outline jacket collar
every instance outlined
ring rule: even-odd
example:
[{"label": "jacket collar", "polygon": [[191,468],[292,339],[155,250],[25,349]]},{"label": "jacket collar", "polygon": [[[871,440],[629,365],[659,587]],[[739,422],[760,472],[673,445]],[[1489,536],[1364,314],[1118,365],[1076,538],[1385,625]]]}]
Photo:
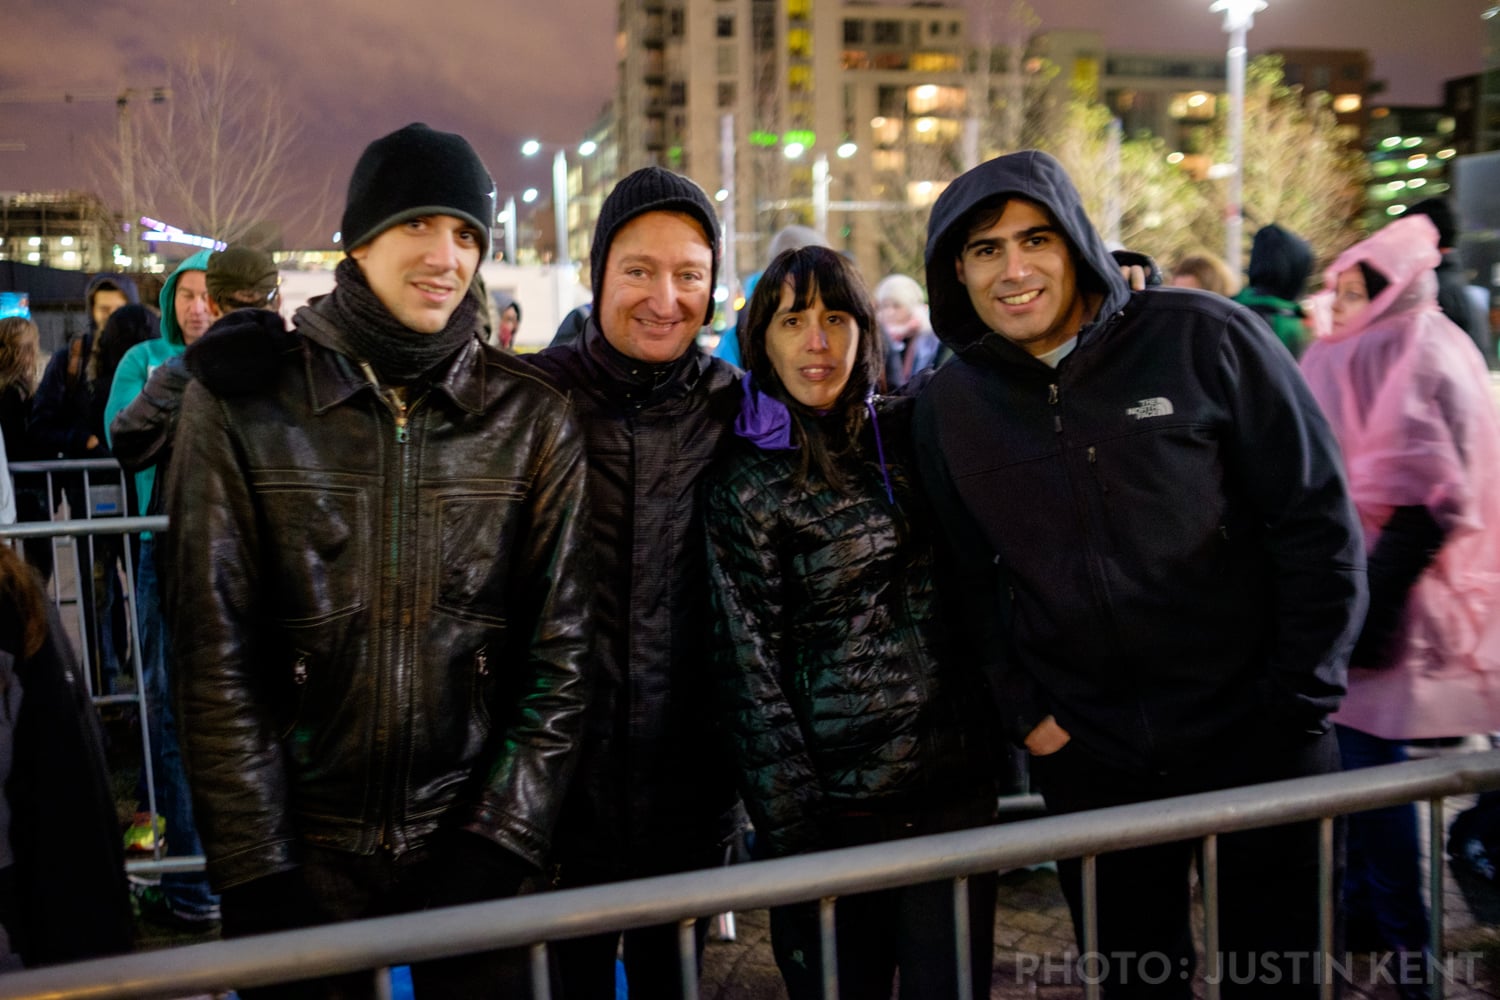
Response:
[{"label": "jacket collar", "polygon": [[[311,410],[318,416],[345,402],[362,390],[376,391],[356,364],[345,356],[307,339],[302,338]],[[434,389],[444,394],[459,408],[470,414],[480,414],[492,403],[501,388],[480,355],[484,347],[476,340],[469,340],[454,356],[442,378],[433,385]]]},{"label": "jacket collar", "polygon": [[595,317],[591,317],[585,330],[579,353],[594,380],[609,398],[626,405],[642,408],[685,397],[697,383],[712,361],[695,342],[684,355],[671,365],[660,380],[653,382],[649,375],[641,375],[642,370],[659,366],[632,366],[608,344]]}]

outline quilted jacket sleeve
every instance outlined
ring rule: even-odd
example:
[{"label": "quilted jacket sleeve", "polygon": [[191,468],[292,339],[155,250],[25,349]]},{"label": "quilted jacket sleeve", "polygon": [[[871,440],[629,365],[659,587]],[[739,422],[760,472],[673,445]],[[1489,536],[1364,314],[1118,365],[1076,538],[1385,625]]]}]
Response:
[{"label": "quilted jacket sleeve", "polygon": [[713,684],[721,718],[727,728],[746,808],[755,826],[758,841],[770,856],[784,856],[818,849],[824,844],[820,828],[821,785],[786,686],[795,682],[795,650],[786,649],[782,629],[785,595],[775,527],[775,501],[738,480],[715,479],[706,491],[705,511],[713,611]]}]

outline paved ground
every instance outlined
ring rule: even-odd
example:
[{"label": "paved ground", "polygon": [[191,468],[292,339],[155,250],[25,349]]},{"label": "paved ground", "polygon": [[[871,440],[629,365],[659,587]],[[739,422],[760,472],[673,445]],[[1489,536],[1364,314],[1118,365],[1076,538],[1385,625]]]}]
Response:
[{"label": "paved ground", "polygon": [[[1071,966],[1076,952],[1067,908],[1052,868],[1013,871],[1002,876],[997,911],[995,965],[991,988],[992,1000],[1031,998],[1070,1000],[1084,996],[1083,988],[1076,979],[1070,984],[1058,969]],[[1457,882],[1450,871],[1447,878],[1446,940],[1453,959],[1447,996],[1459,1000],[1477,1000],[1500,997],[1500,892],[1493,886]],[[699,993],[703,1000],[782,1000],[786,997],[771,955],[765,911],[737,914],[735,942],[711,941],[706,949]],[[1398,997],[1394,986],[1384,981],[1381,967],[1364,954],[1351,961],[1348,999],[1381,1000]],[[1384,972],[1397,974],[1386,956],[1375,957],[1386,962]],[[1197,997],[1206,995],[1201,978],[1194,989]],[[1054,972],[1045,976],[1046,962]]]}]

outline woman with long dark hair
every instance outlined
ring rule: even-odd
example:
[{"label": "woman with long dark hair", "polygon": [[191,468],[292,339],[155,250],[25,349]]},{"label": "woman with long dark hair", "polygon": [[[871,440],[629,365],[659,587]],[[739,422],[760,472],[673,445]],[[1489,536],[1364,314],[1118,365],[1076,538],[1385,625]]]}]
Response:
[{"label": "woman with long dark hair", "polygon": [[[976,703],[937,623],[931,524],[914,481],[910,430],[911,400],[873,396],[883,365],[883,344],[869,293],[854,267],[835,251],[815,246],[786,252],[768,266],[751,300],[742,356],[748,372],[736,432],[741,440],[710,475],[705,505],[715,617],[714,683],[760,857],[776,857],[965,828],[993,820],[996,789],[962,706]],[[837,965],[842,997],[889,997],[898,968],[903,998],[956,996],[952,884],[943,882],[849,896],[839,900]],[[772,948],[792,999],[822,997],[816,903],[772,909]],[[970,886],[971,959],[977,995],[989,993],[995,885],[992,878],[974,878]]]},{"label": "woman with long dark hair", "polygon": [[[29,319],[20,317],[0,318],[0,433],[3,437],[6,457],[9,463],[31,461],[42,457],[28,426],[38,378],[39,334],[36,324]],[[20,473],[13,476],[18,522],[50,521],[51,513],[45,475],[37,473]],[[54,564],[51,540],[45,539],[29,539],[23,545],[26,558],[46,580],[51,578]]]}]

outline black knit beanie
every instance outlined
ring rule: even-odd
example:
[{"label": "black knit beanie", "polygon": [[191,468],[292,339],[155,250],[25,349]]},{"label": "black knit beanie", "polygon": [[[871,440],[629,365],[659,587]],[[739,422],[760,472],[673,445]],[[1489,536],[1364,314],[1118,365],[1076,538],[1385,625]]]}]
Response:
[{"label": "black knit beanie", "polygon": [[466,220],[478,228],[483,242],[482,260],[489,256],[491,228],[495,219],[495,191],[492,179],[470,144],[457,134],[436,131],[421,123],[414,123],[372,142],[362,153],[351,178],[341,228],[345,252],[365,244],[393,225],[424,215],[449,215]]},{"label": "black knit beanie", "polygon": [[[712,251],[710,287],[716,286],[720,254],[720,231],[715,208],[703,189],[690,179],[658,166],[653,165],[635,171],[617,183],[603,203],[595,228],[590,257],[593,295],[596,305],[601,301],[603,280],[610,245],[619,229],[633,218],[651,211],[676,211],[688,214],[700,223]],[[711,322],[716,306],[711,297],[704,324]]]}]

